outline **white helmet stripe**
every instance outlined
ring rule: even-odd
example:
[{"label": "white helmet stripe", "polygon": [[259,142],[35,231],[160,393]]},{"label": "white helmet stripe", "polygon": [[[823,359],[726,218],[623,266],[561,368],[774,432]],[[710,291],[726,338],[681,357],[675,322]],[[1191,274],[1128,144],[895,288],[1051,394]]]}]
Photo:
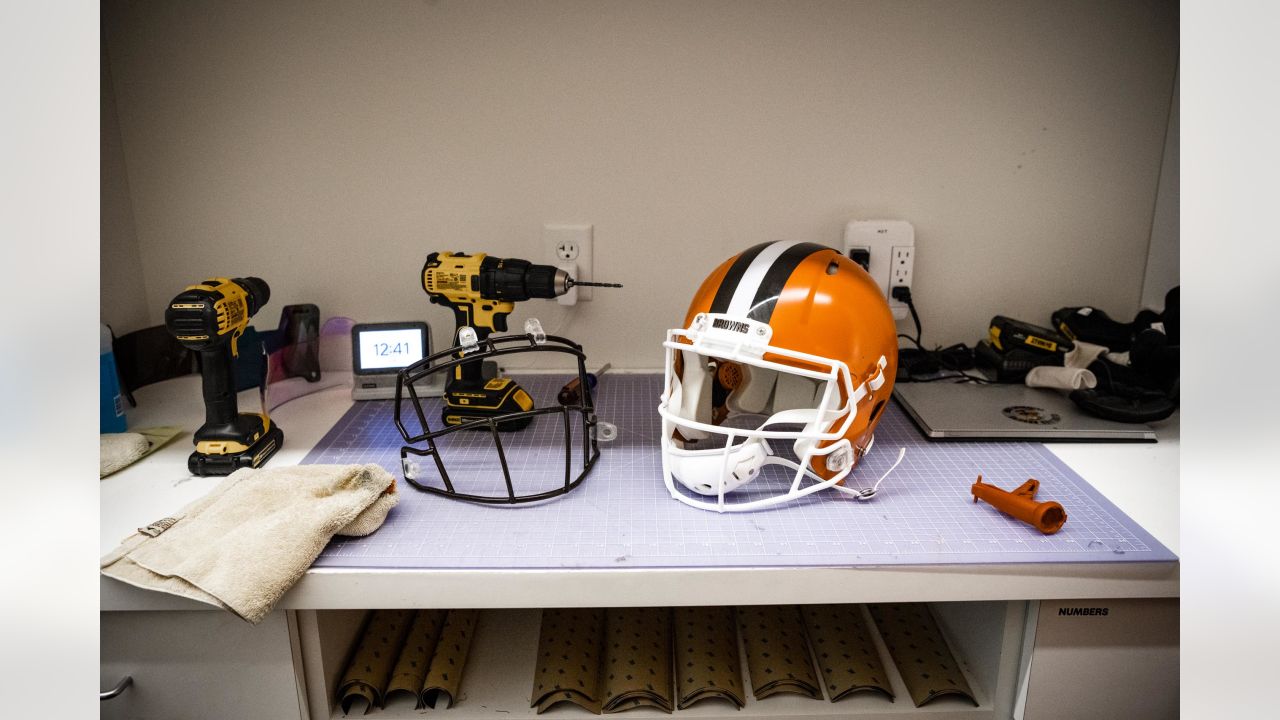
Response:
[{"label": "white helmet stripe", "polygon": [[778,241],[770,244],[761,250],[748,267],[739,281],[725,314],[737,317],[746,316],[751,309],[751,305],[769,270],[777,259],[788,249],[801,243],[797,241]]}]

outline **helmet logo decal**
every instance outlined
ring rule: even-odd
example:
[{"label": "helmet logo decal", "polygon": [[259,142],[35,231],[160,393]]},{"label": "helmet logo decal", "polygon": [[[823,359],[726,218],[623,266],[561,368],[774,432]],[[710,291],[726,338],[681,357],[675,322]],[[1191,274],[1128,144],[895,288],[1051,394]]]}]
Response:
[{"label": "helmet logo decal", "polygon": [[742,333],[748,333],[749,325],[745,322],[729,320],[722,318],[714,318],[712,326],[719,329],[724,329]]},{"label": "helmet logo decal", "polygon": [[1057,414],[1038,407],[1017,405],[1004,408],[1002,412],[1005,416],[1019,422],[1038,425],[1049,425],[1058,423],[1062,418]]}]

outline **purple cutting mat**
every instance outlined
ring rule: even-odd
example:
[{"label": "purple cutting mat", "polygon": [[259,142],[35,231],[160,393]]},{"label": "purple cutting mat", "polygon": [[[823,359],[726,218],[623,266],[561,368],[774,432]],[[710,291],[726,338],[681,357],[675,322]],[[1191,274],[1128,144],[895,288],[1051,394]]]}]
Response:
[{"label": "purple cutting mat", "polygon": [[[851,487],[869,486],[894,462],[899,447],[908,448],[904,461],[868,503],[831,491],[819,492],[793,503],[756,512],[719,514],[686,506],[671,498],[662,481],[657,407],[661,376],[612,374],[601,377],[596,400],[599,418],[619,426],[618,439],[602,444],[599,462],[581,486],[564,496],[532,506],[483,506],[419,492],[403,481],[398,459],[402,441],[392,421],[392,401],[356,402],[307,456],[302,463],[380,463],[400,479],[400,501],[380,530],[365,538],[335,538],[315,562],[315,567],[462,568],[809,566],[1170,561],[1176,557],[1038,442],[927,442],[897,406],[892,402],[878,428],[875,447],[847,481]],[[563,424],[547,415],[522,432],[502,435],[518,495],[563,484]],[[1061,532],[1048,537],[971,499],[969,487],[980,472],[988,482],[1010,490],[1032,476],[1042,481],[1039,499],[1058,500],[1070,516]],[[471,432],[451,434],[444,458],[451,477],[460,491],[492,493],[501,488],[501,475],[488,433]],[[550,397],[569,377],[544,375],[519,380],[536,399]],[[756,480],[744,490],[787,482],[777,475]],[[429,422],[438,419],[439,399],[424,403]]]}]

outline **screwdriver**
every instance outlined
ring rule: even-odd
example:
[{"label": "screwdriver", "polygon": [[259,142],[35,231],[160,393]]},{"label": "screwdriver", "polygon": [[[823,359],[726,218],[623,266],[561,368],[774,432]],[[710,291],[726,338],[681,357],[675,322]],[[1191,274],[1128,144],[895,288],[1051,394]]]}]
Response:
[{"label": "screwdriver", "polygon": [[[558,392],[557,399],[562,406],[572,406],[581,404],[582,399],[580,389],[581,383],[579,377],[574,377]],[[586,373],[586,379],[589,392],[593,391],[597,385],[599,376],[604,374],[611,367],[611,363],[606,363],[595,373]]]}]

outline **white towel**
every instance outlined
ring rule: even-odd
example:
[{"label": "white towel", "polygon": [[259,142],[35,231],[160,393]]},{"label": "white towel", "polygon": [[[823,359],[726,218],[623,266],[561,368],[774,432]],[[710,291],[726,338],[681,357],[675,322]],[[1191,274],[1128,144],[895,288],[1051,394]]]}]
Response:
[{"label": "white towel", "polygon": [[139,429],[132,432],[105,434],[101,434],[100,459],[100,479],[128,466],[162,447],[182,432],[181,428],[176,426],[159,426]]},{"label": "white towel", "polygon": [[1073,344],[1073,349],[1064,356],[1064,366],[1071,368],[1086,368],[1099,356],[1108,351],[1105,346],[1085,342],[1076,340]]},{"label": "white towel", "polygon": [[1029,387],[1038,387],[1062,390],[1069,390],[1090,389],[1096,387],[1097,381],[1093,373],[1087,369],[1068,367],[1046,366],[1038,366],[1030,370],[1025,379],[1025,384]]},{"label": "white towel", "polygon": [[122,545],[101,559],[102,573],[130,584],[188,597],[229,610],[253,624],[262,620],[305,572],[334,534],[362,536],[378,529],[397,500],[395,478],[379,465],[309,465],[237,470],[206,495],[188,505],[173,517],[160,519],[122,541]]},{"label": "white towel", "polygon": [[1073,349],[1064,355],[1064,366],[1039,366],[1031,369],[1025,377],[1025,384],[1029,387],[1035,387],[1069,391],[1094,388],[1098,384],[1094,374],[1085,368],[1108,349],[1103,346],[1075,340]]},{"label": "white towel", "polygon": [[101,434],[100,445],[100,478],[111,474],[131,464],[145,455],[151,447],[146,437],[138,433],[124,432],[120,433]]}]

